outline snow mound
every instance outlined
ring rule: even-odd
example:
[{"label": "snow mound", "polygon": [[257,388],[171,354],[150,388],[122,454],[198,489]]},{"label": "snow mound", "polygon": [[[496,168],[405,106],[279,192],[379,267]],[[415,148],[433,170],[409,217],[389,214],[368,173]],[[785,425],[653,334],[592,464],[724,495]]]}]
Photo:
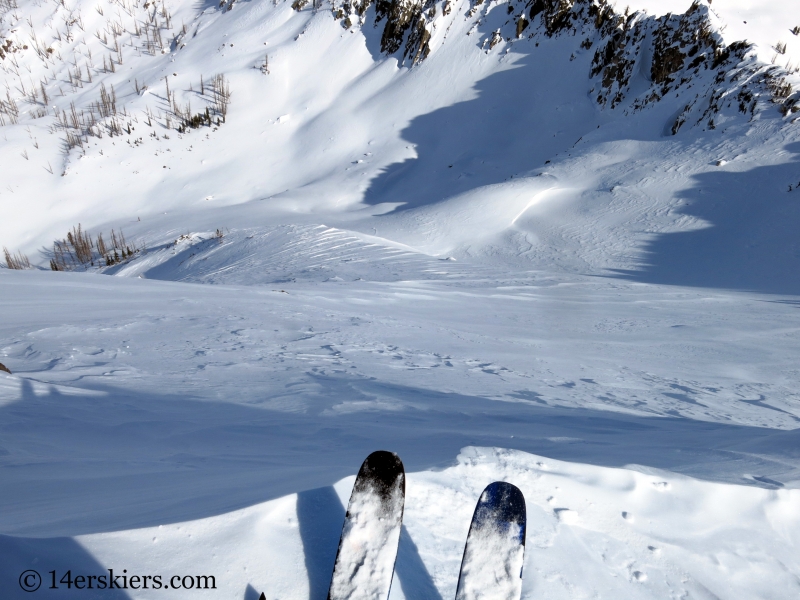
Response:
[{"label": "snow mound", "polygon": [[[522,598],[626,597],[631,599],[660,597],[789,598],[800,592],[795,574],[799,572],[800,517],[796,509],[800,490],[770,490],[706,482],[662,472],[603,468],[554,460],[516,451],[467,447],[454,465],[444,470],[408,474],[406,510],[391,598],[453,598],[472,510],[487,481],[510,481],[524,492],[527,505],[528,531]],[[159,575],[165,584],[174,574],[213,575],[216,588],[202,591],[209,598],[256,598],[263,591],[267,598],[306,599],[326,595],[346,502],[354,477],[347,477],[332,487],[301,492],[234,512],[195,521],[61,539],[0,537],[2,579],[13,580],[25,568],[92,574],[117,573]],[[561,522],[547,498],[556,493],[559,509],[567,508],[584,516],[579,522]],[[138,599],[163,597],[164,589],[125,591]],[[37,593],[46,599],[64,593],[43,588]],[[192,597],[199,590],[173,590],[177,597]],[[636,516],[636,520],[621,518],[621,512]],[[26,597],[9,587],[12,597]]]},{"label": "snow mound", "polygon": [[410,279],[420,280],[456,277],[461,273],[459,269],[407,246],[376,237],[321,225],[289,225],[269,228],[247,229],[217,234],[209,233],[183,235],[173,242],[150,249],[146,255],[126,265],[105,269],[106,273],[123,276],[211,284],[260,285],[318,281],[396,281]]}]

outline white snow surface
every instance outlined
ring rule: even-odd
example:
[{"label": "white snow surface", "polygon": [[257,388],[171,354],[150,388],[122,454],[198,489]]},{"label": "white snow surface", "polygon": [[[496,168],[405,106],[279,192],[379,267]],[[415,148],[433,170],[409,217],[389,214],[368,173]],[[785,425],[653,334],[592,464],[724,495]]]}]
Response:
[{"label": "white snow surface", "polygon": [[[708,70],[644,108],[633,103],[652,89],[651,74],[639,67],[620,106],[600,106],[590,65],[598,45],[586,49],[582,35],[512,34],[520,3],[455,1],[437,2],[430,54],[421,64],[382,54],[372,7],[363,25],[344,28],[327,2],[296,11],[284,0],[217,2],[106,0],[0,1],[0,32],[3,106],[19,114],[0,123],[0,245],[28,254],[33,270],[0,270],[0,362],[13,373],[0,372],[0,597],[197,598],[325,599],[357,465],[374,449],[397,451],[407,468],[405,513],[390,599],[453,599],[472,510],[486,484],[504,479],[524,491],[528,521],[522,598],[786,599],[800,596],[800,132],[796,113],[782,114],[765,91],[742,114],[734,85],[776,67],[787,83],[798,86],[800,16],[790,0],[701,2],[725,43],[747,38],[758,46],[718,84]],[[51,273],[52,242],[80,223],[93,235],[121,229],[142,251],[117,265]],[[216,589],[50,590],[49,574],[104,575],[110,569],[128,576],[214,576]],[[208,84],[214,74],[226,74],[233,95],[225,122],[180,133],[167,124],[166,78],[177,103],[197,113],[212,105]],[[59,121],[98,102],[101,86],[116,93],[120,135],[91,136],[71,150]],[[727,103],[710,127],[702,100],[675,136],[671,127],[704,89],[714,88]],[[631,8],[657,15],[687,10],[689,1],[631,0]],[[17,578],[27,568],[39,571],[45,583],[34,595],[21,591]]]}]

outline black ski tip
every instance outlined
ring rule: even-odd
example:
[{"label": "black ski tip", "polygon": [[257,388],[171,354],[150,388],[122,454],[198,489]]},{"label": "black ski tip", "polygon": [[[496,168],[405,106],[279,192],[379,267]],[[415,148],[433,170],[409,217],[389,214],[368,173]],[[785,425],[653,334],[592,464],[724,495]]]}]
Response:
[{"label": "black ski tip", "polygon": [[392,452],[380,450],[372,453],[365,459],[359,471],[356,481],[356,486],[373,487],[384,499],[390,495],[398,478],[404,476],[404,466],[398,455]]},{"label": "black ski tip", "polygon": [[262,592],[259,598],[259,600],[266,600],[266,597],[264,592]]},{"label": "black ski tip", "polygon": [[397,454],[393,452],[382,450],[374,451],[367,457],[362,465],[362,470],[366,467],[375,470],[398,471],[402,472],[404,468],[401,460]]},{"label": "black ski tip", "polygon": [[491,521],[497,523],[516,523],[520,528],[520,543],[525,546],[526,518],[526,506],[524,496],[519,488],[509,483],[500,481],[489,484],[484,490],[477,504],[473,518],[473,524],[480,526],[484,522]]}]

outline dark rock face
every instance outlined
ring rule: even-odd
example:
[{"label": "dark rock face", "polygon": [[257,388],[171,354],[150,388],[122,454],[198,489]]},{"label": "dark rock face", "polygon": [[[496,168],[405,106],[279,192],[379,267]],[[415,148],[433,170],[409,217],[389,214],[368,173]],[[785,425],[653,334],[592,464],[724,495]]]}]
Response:
[{"label": "dark rock face", "polygon": [[[412,0],[378,0],[376,4],[376,24],[386,20],[381,40],[381,50],[387,54],[393,54],[401,48],[404,38],[412,23],[416,23],[421,16],[421,6]],[[404,56],[408,55],[407,51]]]},{"label": "dark rock face", "polygon": [[[375,26],[383,25],[381,40],[381,51],[389,56],[396,53],[403,48],[402,60],[410,59],[413,66],[425,59],[430,53],[430,24],[436,15],[436,4],[434,0],[377,0],[375,4]],[[373,5],[373,0],[348,0],[333,9],[334,19],[343,19],[343,26],[348,28],[365,24],[365,19],[368,9]],[[443,16],[450,13],[451,5],[447,0],[442,7]],[[309,0],[295,0],[299,2]]]},{"label": "dark rock face", "polygon": [[679,48],[670,46],[662,49],[656,48],[657,54],[654,55],[651,70],[651,78],[653,82],[662,84],[673,81],[672,75],[683,68],[686,55],[681,52]]},{"label": "dark rock face", "polygon": [[[735,42],[726,46],[719,34],[713,31],[709,8],[696,0],[685,13],[654,18],[641,13],[616,14],[606,0],[533,0],[530,14],[539,18],[533,27],[548,38],[563,34],[587,36],[580,46],[586,49],[597,46],[592,62],[590,77],[596,80],[597,103],[612,109],[627,105],[626,111],[638,111],[680,89],[695,88],[694,98],[681,112],[672,126],[672,134],[677,133],[688,120],[713,130],[715,117],[728,107],[753,116],[758,110],[758,96],[766,96],[784,115],[800,111],[800,99],[785,78],[786,73],[777,67],[767,68],[748,55],[752,46],[746,42]],[[650,89],[635,96],[631,94],[631,84],[637,73],[649,73]]]}]

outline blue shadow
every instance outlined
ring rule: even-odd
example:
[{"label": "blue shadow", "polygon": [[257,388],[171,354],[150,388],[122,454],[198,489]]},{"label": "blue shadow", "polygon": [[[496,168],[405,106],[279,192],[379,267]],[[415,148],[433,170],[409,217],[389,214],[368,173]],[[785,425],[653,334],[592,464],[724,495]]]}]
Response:
[{"label": "blue shadow", "polygon": [[345,515],[345,510],[333,487],[329,486],[298,493],[296,510],[300,534],[304,551],[306,569],[309,577],[309,600],[326,600],[335,561]]},{"label": "blue shadow", "polygon": [[706,228],[689,231],[661,234],[645,245],[642,265],[639,269],[614,271],[615,275],[639,282],[748,291],[770,294],[800,295],[800,244],[797,240],[800,229],[800,162],[800,143],[791,143],[784,148],[795,155],[793,161],[782,164],[759,167],[747,171],[717,170],[693,176],[694,185],[680,194],[687,204],[680,213],[702,219],[710,225]]},{"label": "blue shadow", "polygon": [[401,587],[405,600],[442,600],[442,596],[436,588],[430,575],[421,558],[417,547],[405,526],[402,526],[395,569],[395,576]]},{"label": "blue shadow", "polygon": [[[75,598],[100,598],[108,600],[130,600],[130,596],[122,589],[110,589],[109,568],[101,564],[78,543],[70,537],[46,538],[29,538],[0,535],[0,597],[9,600],[39,598],[52,599]],[[73,580],[79,576],[105,576],[106,589],[98,589],[98,579],[92,580],[92,589],[88,589],[86,580],[78,582],[84,589],[69,587],[62,580],[68,570]],[[21,573],[34,571],[41,577],[41,585],[36,591],[23,591],[20,582]],[[122,577],[124,565],[112,565],[116,585],[123,585]],[[55,589],[53,589],[53,577],[50,571],[55,571]],[[33,584],[35,580],[29,577],[25,582]]]}]

